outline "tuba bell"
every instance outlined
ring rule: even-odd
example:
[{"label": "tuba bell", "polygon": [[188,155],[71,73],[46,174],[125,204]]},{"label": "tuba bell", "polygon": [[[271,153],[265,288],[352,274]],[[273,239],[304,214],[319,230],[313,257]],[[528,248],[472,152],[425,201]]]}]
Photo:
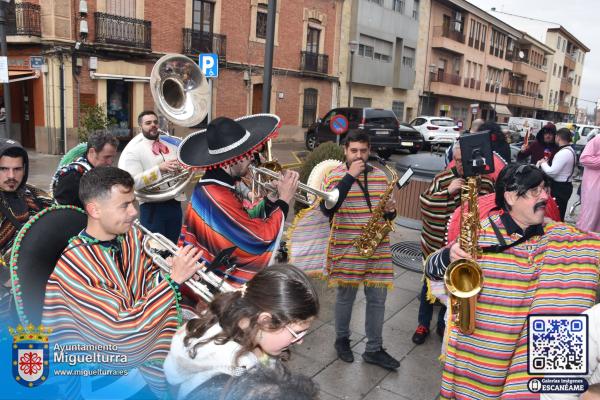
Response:
[{"label": "tuba bell", "polygon": [[[158,60],[153,67],[150,78],[151,93],[159,113],[172,123],[178,126],[191,127],[197,126],[207,117],[210,99],[209,86],[207,81],[199,66],[186,56],[177,54],[167,54]],[[178,172],[167,174],[159,181],[154,184],[135,191],[135,195],[139,200],[147,202],[158,202],[168,200],[184,190],[195,175],[192,171],[181,168]],[[161,131],[161,136],[169,133]]]}]

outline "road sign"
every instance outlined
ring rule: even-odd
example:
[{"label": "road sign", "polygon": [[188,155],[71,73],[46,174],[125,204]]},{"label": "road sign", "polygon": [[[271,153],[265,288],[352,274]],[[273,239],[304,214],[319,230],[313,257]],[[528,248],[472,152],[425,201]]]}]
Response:
[{"label": "road sign", "polygon": [[204,75],[208,78],[218,78],[218,55],[214,53],[205,53],[199,55],[199,65]]},{"label": "road sign", "polygon": [[41,56],[30,56],[30,67],[33,69],[42,69],[42,67],[44,63],[44,58]]},{"label": "road sign", "polygon": [[338,114],[331,118],[330,123],[330,128],[333,133],[339,136],[347,132],[349,127],[349,124],[347,119],[344,115],[340,114]]},{"label": "road sign", "polygon": [[8,66],[8,60],[6,56],[2,56],[1,58],[0,56],[0,83],[8,83],[9,81]]}]

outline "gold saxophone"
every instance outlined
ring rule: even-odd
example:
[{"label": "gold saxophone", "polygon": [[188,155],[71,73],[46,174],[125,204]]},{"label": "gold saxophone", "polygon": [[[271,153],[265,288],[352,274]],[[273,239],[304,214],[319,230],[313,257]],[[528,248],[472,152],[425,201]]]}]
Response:
[{"label": "gold saxophone", "polygon": [[478,247],[478,241],[480,225],[477,197],[478,193],[478,177],[469,177],[465,186],[461,187],[461,212],[459,245],[464,251],[471,255],[472,259],[459,259],[452,262],[448,267],[444,276],[444,282],[450,297],[451,310],[454,323],[458,326],[461,332],[468,335],[473,333],[475,326],[475,313],[477,301],[477,297],[483,286],[483,273],[479,264],[475,261],[482,250]]},{"label": "gold saxophone", "polygon": [[354,240],[353,244],[357,249],[360,255],[366,258],[371,257],[381,242],[390,232],[394,230],[393,222],[384,218],[385,208],[386,203],[388,202],[399,179],[397,172],[385,164],[383,165],[389,173],[391,177],[391,181],[383,194],[381,195],[380,200],[370,219],[363,229],[359,237]]}]

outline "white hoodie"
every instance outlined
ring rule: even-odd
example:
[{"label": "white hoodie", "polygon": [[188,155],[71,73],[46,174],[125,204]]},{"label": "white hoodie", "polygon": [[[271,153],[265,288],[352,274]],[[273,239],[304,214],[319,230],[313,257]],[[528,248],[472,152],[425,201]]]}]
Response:
[{"label": "white hoodie", "polygon": [[258,358],[252,353],[243,354],[239,359],[238,365],[235,365],[235,357],[241,346],[232,340],[222,345],[218,345],[211,341],[197,348],[196,357],[191,358],[188,351],[197,343],[223,331],[219,324],[215,324],[200,338],[192,339],[188,346],[184,346],[183,340],[186,334],[186,325],[180,328],[174,336],[171,345],[170,350],[164,363],[164,371],[168,382],[173,385],[179,385],[177,399],[183,399],[193,390],[214,376],[221,374],[239,375],[258,364]]}]

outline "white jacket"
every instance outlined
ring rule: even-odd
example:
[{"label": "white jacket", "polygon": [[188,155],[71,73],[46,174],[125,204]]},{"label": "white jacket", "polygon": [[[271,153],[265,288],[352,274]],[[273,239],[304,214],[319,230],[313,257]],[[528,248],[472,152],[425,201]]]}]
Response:
[{"label": "white jacket", "polygon": [[[118,167],[130,173],[134,179],[134,189],[138,190],[156,182],[163,178],[158,166],[164,161],[177,160],[177,152],[178,148],[176,144],[170,142],[170,136],[167,140],[160,139],[161,143],[165,144],[169,149],[169,153],[165,154],[160,153],[156,155],[152,152],[152,146],[155,141],[145,138],[143,134],[139,132],[127,145],[124,149],[119,159]],[[175,199],[179,201],[185,201],[186,197],[183,192],[176,195]]]},{"label": "white jacket", "polygon": [[184,346],[183,340],[186,334],[186,325],[180,328],[174,336],[171,345],[170,350],[164,363],[164,370],[167,381],[173,385],[179,385],[177,399],[183,399],[193,390],[214,376],[221,374],[239,375],[248,369],[258,364],[258,359],[254,353],[243,354],[239,359],[238,365],[235,365],[235,356],[241,347],[237,342],[231,341],[219,346],[212,341],[198,347],[196,357],[190,358],[189,349],[198,342],[218,334],[222,329],[219,324],[215,324],[200,338],[192,339],[188,347]]},{"label": "white jacket", "polygon": [[[588,333],[588,356],[588,374],[584,376],[576,376],[585,378],[590,386],[595,383],[600,383],[600,304],[598,304],[583,313],[588,315],[588,324],[589,328]],[[541,400],[575,400],[580,398],[580,394],[541,394]],[[570,374],[569,378],[577,377]]]}]

